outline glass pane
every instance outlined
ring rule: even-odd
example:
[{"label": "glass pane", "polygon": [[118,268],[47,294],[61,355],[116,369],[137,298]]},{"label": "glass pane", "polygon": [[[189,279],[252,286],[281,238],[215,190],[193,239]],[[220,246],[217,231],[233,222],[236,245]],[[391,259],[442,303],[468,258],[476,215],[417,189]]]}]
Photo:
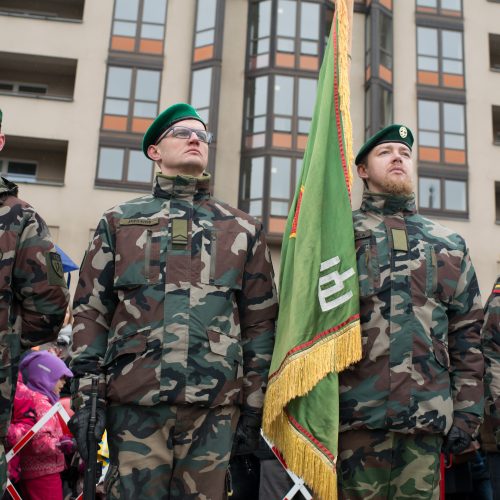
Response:
[{"label": "glass pane", "polygon": [[309,39],[318,40],[319,38],[320,5],[306,2],[302,3],[300,21],[300,37],[303,39]]},{"label": "glass pane", "polygon": [[299,117],[307,117],[312,118],[316,97],[316,93],[317,81],[314,79],[304,78],[300,78],[299,81],[298,113]]},{"label": "glass pane", "polygon": [[310,119],[299,119],[298,124],[298,132],[301,134],[308,134],[310,129],[311,121]]},{"label": "glass pane", "polygon": [[206,125],[207,123],[207,128],[209,125],[209,109],[201,109],[199,106],[197,109],[198,113]]},{"label": "glass pane", "polygon": [[445,180],[445,208],[449,210],[466,211],[466,183],[462,181],[457,181]]},{"label": "glass pane", "polygon": [[434,101],[418,100],[418,113],[419,129],[422,129],[438,131],[439,129],[439,103]]},{"label": "glass pane", "polygon": [[292,124],[291,119],[275,117],[274,122],[274,130],[279,131],[291,132],[291,128]]},{"label": "glass pane", "polygon": [[439,133],[435,132],[426,132],[420,131],[419,134],[419,144],[422,146],[435,147],[439,147]]},{"label": "glass pane", "polygon": [[269,77],[265,76],[255,78],[255,87],[254,100],[253,115],[262,115],[267,113],[267,106],[268,78]]},{"label": "glass pane", "polygon": [[300,45],[301,49],[300,50],[301,54],[312,55],[313,55],[317,56],[319,52],[318,43],[316,42],[306,42],[302,41]]},{"label": "glass pane", "polygon": [[441,208],[440,191],[440,183],[439,179],[434,179],[430,178],[420,177],[419,182],[419,204],[420,208],[428,208],[439,209]]},{"label": "glass pane", "polygon": [[148,102],[136,101],[134,104],[133,116],[137,117],[141,117],[152,118],[156,117],[158,110],[157,104]]},{"label": "glass pane", "polygon": [[206,31],[196,33],[195,40],[195,47],[200,47],[214,44],[215,34],[215,29],[211,29]]},{"label": "glass pane", "polygon": [[128,20],[137,20],[138,16],[138,12],[139,0],[115,0],[115,19]]},{"label": "glass pane", "polygon": [[459,0],[441,0],[441,8],[443,9],[461,11],[461,1]]},{"label": "glass pane", "polygon": [[145,157],[142,151],[134,150],[130,150],[129,154],[128,171],[127,176],[127,180],[131,182],[139,182],[148,183],[152,181],[153,167],[153,162]]},{"label": "glass pane", "polygon": [[278,38],[277,43],[277,50],[283,52],[294,52],[295,50],[295,40],[291,39]]},{"label": "glass pane", "polygon": [[393,102],[392,97],[392,93],[382,87],[382,98],[380,104],[381,105],[380,110],[381,123],[386,126],[392,123],[393,108],[392,106]]},{"label": "glass pane", "polygon": [[201,31],[206,29],[215,27],[216,15],[216,0],[198,0],[198,6],[196,20],[196,31]]},{"label": "glass pane", "polygon": [[166,13],[166,8],[167,0],[144,0],[143,16],[142,17],[143,22],[149,22],[157,24],[164,24],[165,17]]},{"label": "glass pane", "polygon": [[293,77],[279,76],[275,76],[274,97],[274,113],[289,116],[293,115],[293,92],[294,82]]},{"label": "glass pane", "polygon": [[212,74],[212,68],[206,68],[204,69],[192,71],[192,81],[191,102],[194,107],[206,108],[210,105],[211,86]]},{"label": "glass pane", "polygon": [[449,60],[445,59],[444,61],[443,59],[443,71],[444,73],[448,73],[462,75],[463,73],[463,63],[460,61],[453,60]]},{"label": "glass pane", "polygon": [[271,157],[271,175],[270,198],[283,198],[288,200],[290,197],[291,158],[277,157]]},{"label": "glass pane", "polygon": [[432,7],[436,8],[437,6],[437,0],[417,0],[417,6],[428,7]]},{"label": "glass pane", "polygon": [[289,207],[289,203],[287,202],[271,201],[270,214],[273,216],[288,216]]},{"label": "glass pane", "polygon": [[442,53],[443,57],[462,60],[463,56],[462,51],[462,32],[454,31],[442,30]]},{"label": "glass pane", "polygon": [[105,106],[104,113],[112,115],[120,115],[127,116],[129,111],[128,112],[129,106],[129,100],[120,100],[107,98],[105,101]]},{"label": "glass pane", "polygon": [[425,55],[438,56],[438,46],[437,29],[430,28],[418,27],[417,30],[417,39],[418,55]]},{"label": "glass pane", "polygon": [[263,194],[264,182],[264,157],[251,158],[250,173],[250,190],[248,196],[250,199],[257,198],[262,198]]},{"label": "glass pane", "polygon": [[422,56],[418,56],[418,69],[422,71],[430,71],[437,72],[438,70],[438,59],[436,58]]},{"label": "glass pane", "polygon": [[296,173],[295,171],[296,179],[296,188],[300,183],[300,179],[303,161],[303,159],[297,159],[296,162],[296,169],[295,167]]},{"label": "glass pane", "polygon": [[135,98],[150,101],[158,101],[159,92],[160,76],[160,72],[156,71],[148,70],[137,70],[135,96]]},{"label": "glass pane", "polygon": [[141,38],[151,39],[156,40],[162,40],[164,37],[164,29],[163,25],[143,24],[141,28]]},{"label": "glass pane", "polygon": [[451,134],[444,134],[444,144],[445,148],[456,149],[464,150],[465,148],[465,138],[463,135]]},{"label": "glass pane", "polygon": [[295,37],[296,19],[296,4],[295,0],[279,0],[278,5],[277,34],[283,36]]},{"label": "glass pane", "polygon": [[465,132],[464,115],[464,106],[460,104],[443,103],[444,125],[444,130],[447,132],[452,132],[459,133],[463,134]]},{"label": "glass pane", "polygon": [[101,147],[100,152],[97,178],[101,179],[114,180],[121,180],[122,176],[124,156],[124,150],[122,149]]},{"label": "glass pane", "polygon": [[110,66],[108,69],[108,77],[106,91],[106,97],[119,97],[128,99],[130,96],[130,90],[132,74],[132,69],[128,68],[123,68]]},{"label": "glass pane", "polygon": [[262,216],[262,200],[254,200],[256,201],[251,201],[249,204],[249,214],[255,217],[259,217]]},{"label": "glass pane", "polygon": [[113,24],[113,35],[122,36],[126,36],[135,37],[136,33],[136,22],[115,21]]}]

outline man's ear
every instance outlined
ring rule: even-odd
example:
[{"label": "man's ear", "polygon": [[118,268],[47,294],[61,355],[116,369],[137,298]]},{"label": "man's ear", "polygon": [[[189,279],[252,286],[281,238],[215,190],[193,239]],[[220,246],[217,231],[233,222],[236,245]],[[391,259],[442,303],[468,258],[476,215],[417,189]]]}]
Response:
[{"label": "man's ear", "polygon": [[1,133],[0,134],[0,152],[3,148],[5,143],[5,135]]},{"label": "man's ear", "polygon": [[366,165],[362,163],[361,163],[357,165],[357,171],[358,175],[361,179],[365,180],[369,178]]},{"label": "man's ear", "polygon": [[148,156],[151,159],[155,161],[158,161],[161,157],[161,155],[156,145],[150,145],[147,150]]}]

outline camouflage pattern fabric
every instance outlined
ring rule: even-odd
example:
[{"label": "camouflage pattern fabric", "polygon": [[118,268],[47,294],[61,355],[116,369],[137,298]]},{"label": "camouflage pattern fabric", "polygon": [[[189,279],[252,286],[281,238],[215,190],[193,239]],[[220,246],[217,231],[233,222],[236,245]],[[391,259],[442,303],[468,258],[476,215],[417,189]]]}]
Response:
[{"label": "camouflage pattern fabric", "polygon": [[131,405],[109,406],[107,415],[110,456],[110,465],[105,481],[106,498],[125,500],[168,498],[172,500],[222,500],[224,496],[226,474],[232,441],[240,410],[235,406],[212,408],[204,408],[193,405],[176,406],[160,404],[153,407]]},{"label": "camouflage pattern fabric", "polygon": [[356,429],[381,429],[406,433],[433,433],[445,435],[453,423],[473,436],[477,431],[483,414],[483,360],[480,337],[483,315],[478,284],[465,242],[460,236],[440,225],[417,214],[413,196],[397,196],[365,192],[360,210],[354,212],[354,221],[361,301],[360,308],[363,344],[363,360],[340,374],[340,409],[341,431]]},{"label": "camouflage pattern fabric", "polygon": [[339,486],[339,500],[432,500],[439,500],[440,464],[440,451],[443,440],[442,436],[435,434],[419,434],[413,435],[381,430],[356,430],[344,432],[339,443],[339,452],[337,466]]},{"label": "camouflage pattern fabric", "polygon": [[496,432],[500,427],[500,275],[494,283],[492,291],[485,305],[485,319],[482,331],[482,338],[485,361],[485,422],[481,432],[483,438],[492,435],[492,439],[486,439],[491,442],[491,446],[485,447],[489,451],[496,452],[497,449],[493,438]]},{"label": "camouflage pattern fabric", "polygon": [[[13,399],[16,386],[19,359],[21,348],[25,349],[51,341],[56,338],[64,319],[69,300],[69,295],[63,275],[61,259],[53,244],[46,224],[31,206],[17,197],[18,188],[15,184],[0,177],[0,292],[1,296],[0,323],[0,438],[5,437],[10,420]],[[0,480],[5,484],[5,474],[1,474]],[[0,459],[3,463],[5,458],[1,452]]]}]

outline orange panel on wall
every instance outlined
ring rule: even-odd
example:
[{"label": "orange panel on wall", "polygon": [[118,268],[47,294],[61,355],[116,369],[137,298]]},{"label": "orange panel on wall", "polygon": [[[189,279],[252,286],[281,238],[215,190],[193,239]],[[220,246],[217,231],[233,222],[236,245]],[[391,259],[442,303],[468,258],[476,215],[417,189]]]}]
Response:
[{"label": "orange panel on wall", "polygon": [[102,128],[108,130],[127,131],[127,117],[110,115],[104,115],[103,120]]},{"label": "orange panel on wall", "polygon": [[301,150],[305,150],[307,143],[308,136],[307,135],[299,134],[297,137],[297,148]]},{"label": "orange panel on wall", "polygon": [[392,0],[380,0],[380,4],[387,8],[388,10],[392,10]]},{"label": "orange panel on wall", "polygon": [[295,63],[295,58],[294,54],[283,53],[281,52],[277,52],[276,55],[276,64],[277,66],[286,67],[294,67]]},{"label": "orange panel on wall", "polygon": [[440,152],[439,148],[429,147],[419,147],[419,159],[421,160],[435,162],[439,162],[440,160]]},{"label": "orange panel on wall", "polygon": [[418,83],[426,85],[430,85],[437,86],[439,85],[439,76],[437,72],[423,71],[418,71]]},{"label": "orange panel on wall", "polygon": [[464,88],[464,77],[460,75],[443,74],[443,85],[447,87],[460,88]]},{"label": "orange panel on wall", "polygon": [[154,119],[151,118],[133,118],[132,121],[132,131],[135,132],[141,132],[139,133],[145,132]]},{"label": "orange panel on wall", "polygon": [[461,164],[465,164],[465,151],[461,150],[459,150],[445,149],[445,162],[448,163]]},{"label": "orange panel on wall", "polygon": [[112,36],[111,43],[111,49],[114,50],[134,52],[135,50],[135,38],[130,37],[116,36]]},{"label": "orange panel on wall", "polygon": [[159,40],[140,39],[140,46],[139,51],[143,53],[162,54],[163,50],[163,42]]},{"label": "orange panel on wall", "polygon": [[210,45],[206,46],[197,48],[194,50],[194,54],[193,61],[196,62],[213,58],[214,54],[214,45]]},{"label": "orange panel on wall", "polygon": [[274,132],[273,135],[272,145],[276,147],[289,148],[293,147],[292,146],[292,136],[291,134],[283,133],[278,133]]},{"label": "orange panel on wall", "polygon": [[319,60],[317,56],[300,56],[300,67],[301,69],[310,70],[317,70],[319,66]]},{"label": "orange panel on wall", "polygon": [[268,232],[271,233],[276,233],[283,234],[285,229],[287,220],[286,218],[270,217],[269,220],[269,225]]},{"label": "orange panel on wall", "polygon": [[392,83],[392,71],[384,66],[383,65],[379,65],[379,76],[384,80],[389,83]]}]

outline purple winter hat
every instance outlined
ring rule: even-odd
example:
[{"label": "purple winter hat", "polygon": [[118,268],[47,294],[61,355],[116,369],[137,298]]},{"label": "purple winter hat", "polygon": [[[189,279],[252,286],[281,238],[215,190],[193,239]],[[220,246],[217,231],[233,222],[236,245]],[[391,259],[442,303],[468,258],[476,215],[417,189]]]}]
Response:
[{"label": "purple winter hat", "polygon": [[21,361],[19,367],[23,374],[24,382],[30,389],[43,394],[47,396],[52,404],[58,401],[59,397],[54,391],[54,387],[59,379],[64,376],[68,378],[73,377],[73,373],[65,364],[62,360],[55,355],[47,351],[35,351],[24,357]]}]

